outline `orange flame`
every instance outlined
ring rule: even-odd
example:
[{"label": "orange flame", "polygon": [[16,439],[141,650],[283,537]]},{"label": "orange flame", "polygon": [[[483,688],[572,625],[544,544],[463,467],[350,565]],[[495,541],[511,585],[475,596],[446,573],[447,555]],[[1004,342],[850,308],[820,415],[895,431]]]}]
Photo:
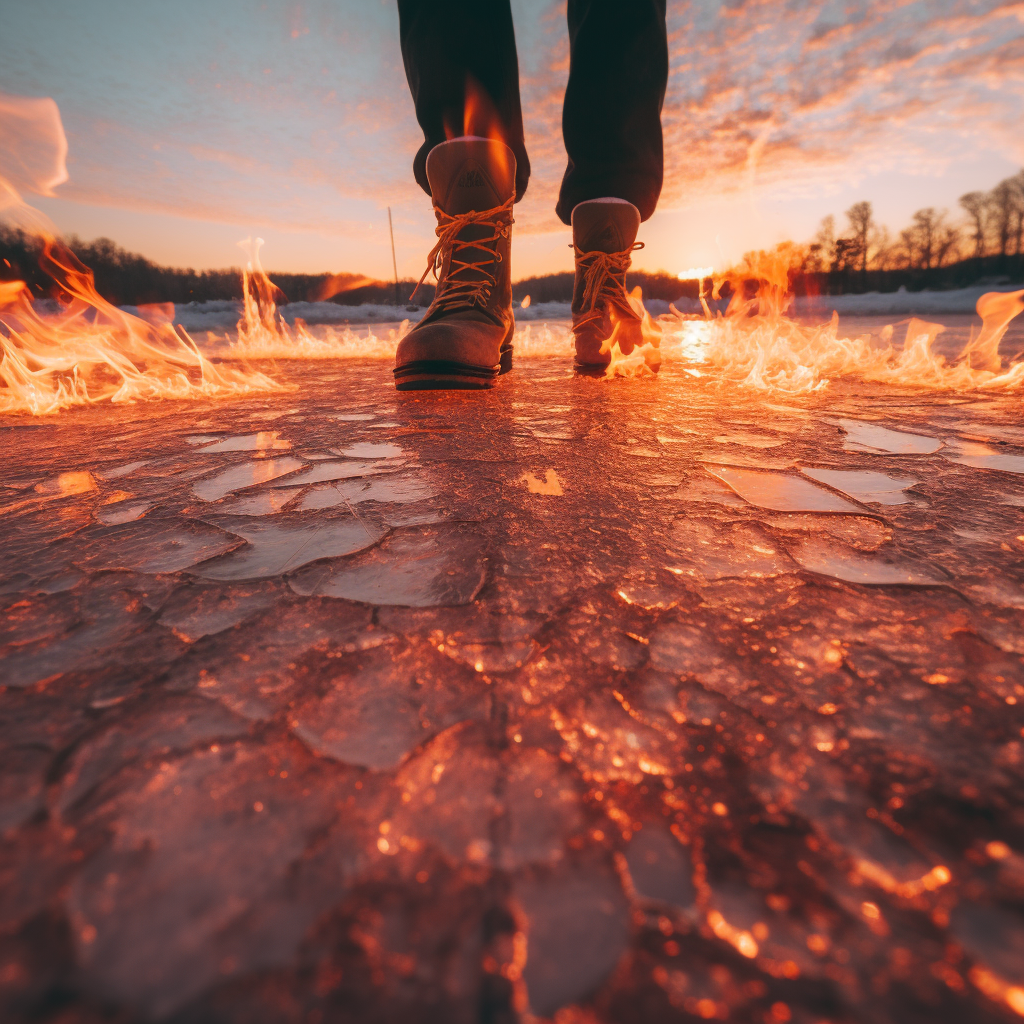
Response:
[{"label": "orange flame", "polygon": [[[55,285],[63,307],[58,314],[42,314],[35,308],[28,285],[18,280],[0,285],[0,413],[48,414],[75,405],[104,401],[121,402],[155,398],[211,397],[275,389],[279,386],[264,374],[212,364],[183,330],[176,330],[168,320],[155,316],[151,322],[129,315],[103,299],[95,289],[93,275],[60,240],[48,220],[25,203],[10,180],[0,176],[0,212],[44,243],[40,264]],[[58,112],[52,100],[41,101],[2,96],[0,106],[0,127],[17,122],[16,144],[28,155],[4,157],[4,168],[15,167],[20,186],[44,193],[67,177],[63,169],[66,146]]]},{"label": "orange flame", "polygon": [[[491,97],[475,77],[467,73],[465,82],[463,115],[461,129],[461,136],[487,139],[508,145],[506,133],[500,117]],[[505,176],[511,168],[508,162],[511,153],[511,149],[503,149],[496,157],[501,162],[500,171]],[[446,138],[450,141],[460,136],[458,126],[446,118],[445,123]]]},{"label": "orange flame", "polygon": [[492,99],[483,87],[470,73],[466,77],[463,123],[463,135],[489,139],[506,143],[506,139],[500,119]]},{"label": "orange flame", "polygon": [[[746,387],[798,395],[827,387],[831,379],[844,377],[903,386],[957,390],[981,389],[1014,390],[1024,388],[1024,360],[1004,368],[997,350],[1011,320],[1024,309],[1024,292],[984,294],[976,306],[983,323],[981,332],[952,363],[931,349],[944,326],[915,319],[909,321],[902,350],[892,345],[893,327],[882,330],[881,346],[870,335],[843,337],[836,313],[828,324],[810,327],[786,316],[793,295],[788,284],[791,270],[800,262],[801,248],[787,243],[771,253],[749,253],[741,264],[715,280],[713,295],[717,299],[726,281],[734,288],[726,314],[713,315],[702,294],[703,318],[677,313],[665,323],[667,337],[666,352],[693,365],[703,364],[719,377]],[[707,371],[689,369],[700,377]]]},{"label": "orange flame", "polygon": [[387,339],[379,339],[371,333],[362,338],[346,327],[339,331],[326,327],[313,334],[300,318],[291,327],[278,310],[277,303],[283,293],[268,277],[259,260],[259,251],[264,243],[262,238],[247,238],[237,244],[250,256],[242,274],[243,310],[237,325],[237,336],[227,353],[234,358],[257,358],[314,359],[362,357],[373,358],[392,358],[397,344],[408,330],[409,322],[404,320],[397,330],[391,328]]},{"label": "orange flame", "polygon": [[613,324],[612,335],[603,343],[601,351],[610,353],[610,361],[603,378],[610,379],[618,376],[629,377],[653,375],[657,373],[662,361],[660,349],[662,329],[653,320],[643,304],[641,287],[637,285],[628,295],[630,306],[641,319],[642,344],[631,348],[628,353],[623,353],[619,339],[623,323],[613,305],[608,311]]},{"label": "orange flame", "polygon": [[381,283],[375,279],[359,274],[342,273],[329,276],[323,284],[310,299],[314,301],[327,301],[337,295],[360,288]]},{"label": "orange flame", "polygon": [[983,327],[978,337],[968,344],[961,356],[973,368],[986,371],[997,372],[1001,366],[998,350],[1001,341],[1011,321],[1024,310],[1024,289],[1010,293],[988,293],[980,297],[976,306],[977,313],[983,319]]}]

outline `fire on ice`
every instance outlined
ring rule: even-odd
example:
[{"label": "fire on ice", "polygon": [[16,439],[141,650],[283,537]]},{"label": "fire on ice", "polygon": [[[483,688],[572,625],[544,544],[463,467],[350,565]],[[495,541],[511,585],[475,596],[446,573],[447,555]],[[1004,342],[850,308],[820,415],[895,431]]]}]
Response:
[{"label": "fire on ice", "polygon": [[[75,405],[163,398],[218,398],[283,388],[272,377],[247,365],[249,360],[276,358],[390,358],[402,334],[401,327],[385,339],[328,330],[315,334],[299,321],[291,328],[277,310],[274,287],[259,263],[259,240],[247,244],[249,259],[242,280],[244,307],[235,336],[225,351],[226,360],[214,363],[169,315],[138,318],[108,303],[97,293],[91,272],[66,247],[49,221],[20,198],[24,190],[46,195],[66,179],[67,144],[55,102],[0,95],[0,132],[7,145],[0,157],[0,217],[42,241],[41,262],[60,300],[59,313],[41,313],[24,281],[0,282],[0,413],[50,414]],[[872,336],[844,337],[836,314],[827,325],[808,326],[789,317],[788,264],[783,254],[759,253],[714,280],[714,298],[728,282],[733,294],[724,314],[712,311],[703,288],[712,268],[695,268],[678,275],[700,280],[703,314],[687,315],[675,310],[655,321],[645,309],[639,287],[630,294],[630,302],[643,319],[644,345],[624,354],[613,336],[607,377],[653,376],[664,362],[674,362],[693,376],[711,377],[726,385],[797,395],[816,392],[838,377],[930,390],[1024,390],[1024,359],[1005,366],[998,349],[1012,319],[1024,309],[1024,291],[986,294],[976,304],[982,328],[952,363],[932,350],[943,325],[912,319],[901,347],[893,344],[893,327],[883,330],[881,346]],[[526,357],[567,355],[572,349],[567,326],[532,338],[529,325],[516,338],[517,352]]]},{"label": "fire on ice", "polygon": [[154,398],[217,397],[279,388],[273,380],[261,372],[211,363],[184,331],[158,319],[151,323],[128,314],[107,302],[96,292],[91,271],[77,260],[45,217],[22,201],[20,189],[50,195],[54,186],[68,179],[65,163],[67,145],[57,106],[52,99],[30,99],[0,95],[0,136],[7,140],[0,170],[0,217],[42,241],[41,266],[54,282],[62,309],[56,315],[43,315],[35,307],[30,289],[23,281],[0,282],[0,412],[52,413],[71,406],[104,401],[121,402]]}]

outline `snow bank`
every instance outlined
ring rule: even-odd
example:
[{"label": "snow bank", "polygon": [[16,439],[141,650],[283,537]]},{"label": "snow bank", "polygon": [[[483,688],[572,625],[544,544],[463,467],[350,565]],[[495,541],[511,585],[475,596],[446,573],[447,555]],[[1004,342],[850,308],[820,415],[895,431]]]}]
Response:
[{"label": "snow bank", "polygon": [[864,294],[831,296],[800,296],[795,298],[789,310],[791,317],[820,316],[827,319],[834,310],[841,316],[880,315],[903,317],[966,313],[974,313],[977,301],[983,294],[994,291],[1007,292],[1020,290],[1024,285],[980,285],[957,290],[909,292],[904,288],[892,293],[873,292]]},{"label": "snow bank", "polygon": [[[1016,291],[1024,285],[997,285],[942,291],[908,292],[903,288],[893,293],[871,293],[856,295],[795,297],[789,310],[791,317],[828,319],[834,309],[841,316],[880,315],[897,317],[973,313],[979,296],[991,291]],[[426,311],[423,306],[412,310],[403,305],[375,304],[348,306],[327,302],[295,302],[281,308],[280,312],[290,325],[300,319],[312,325],[393,323],[405,320],[418,321]],[[189,331],[232,331],[241,316],[241,302],[217,300],[200,303],[179,304],[175,308],[174,322]],[[566,302],[547,302],[514,309],[517,322],[565,321],[571,318],[570,304]],[[664,300],[649,299],[644,302],[652,316],[668,314],[670,304]],[[673,304],[682,313],[700,313],[700,304],[695,300],[681,298]],[[136,315],[147,315],[127,305],[125,310]],[[724,310],[726,302],[711,305]]]}]

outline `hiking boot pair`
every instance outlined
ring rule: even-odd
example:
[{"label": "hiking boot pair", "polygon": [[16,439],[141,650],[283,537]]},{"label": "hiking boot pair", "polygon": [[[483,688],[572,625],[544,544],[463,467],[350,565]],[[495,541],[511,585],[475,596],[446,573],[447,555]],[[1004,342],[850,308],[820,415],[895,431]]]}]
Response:
[{"label": "hiking boot pair", "polygon": [[[502,142],[468,136],[441,144],[429,152],[426,165],[437,222],[438,241],[428,258],[428,265],[420,284],[432,270],[438,279],[435,298],[424,317],[399,343],[394,372],[397,390],[488,388],[512,367],[512,342],[515,326],[512,308],[510,254],[515,194],[515,157]],[[624,355],[643,343],[640,314],[631,306],[624,284],[641,218],[636,206],[622,200],[608,199],[583,202],[573,209],[572,222],[576,270],[572,309],[576,366],[582,370],[604,368],[609,364],[614,343]]]}]

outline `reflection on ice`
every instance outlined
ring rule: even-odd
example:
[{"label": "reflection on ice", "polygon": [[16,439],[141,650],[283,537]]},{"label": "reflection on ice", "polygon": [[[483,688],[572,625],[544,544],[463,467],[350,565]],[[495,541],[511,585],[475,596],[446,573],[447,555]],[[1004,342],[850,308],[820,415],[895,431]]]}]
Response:
[{"label": "reflection on ice", "polygon": [[485,567],[482,538],[467,531],[424,528],[397,532],[377,548],[358,557],[323,565],[313,566],[289,579],[290,585],[299,594],[329,596],[381,605],[419,607],[461,605],[471,602],[482,586],[485,578]]},{"label": "reflection on ice", "polygon": [[315,560],[350,554],[374,545],[384,533],[382,529],[353,518],[298,523],[275,521],[271,522],[218,519],[217,524],[249,542],[246,546],[228,556],[206,564],[196,570],[196,574],[206,579],[221,580],[243,580],[269,578],[291,571]]},{"label": "reflection on ice", "polygon": [[772,517],[764,521],[764,525],[769,526],[774,530],[803,532],[811,534],[825,534],[861,551],[874,551],[893,539],[893,530],[886,524],[868,516],[841,516],[802,514],[791,514]]},{"label": "reflection on ice", "polygon": [[678,523],[673,530],[671,546],[668,553],[674,560],[669,569],[673,574],[707,580],[715,580],[730,577],[749,577],[760,578],[794,570],[795,566],[764,529],[754,523],[722,523],[711,520],[688,518]]},{"label": "reflection on ice", "polygon": [[91,473],[86,471],[71,471],[62,473],[55,477],[38,484],[34,488],[35,492],[46,497],[61,497],[75,495],[96,490],[97,486],[95,479]]},{"label": "reflection on ice", "polygon": [[786,439],[773,435],[763,434],[740,430],[736,430],[716,436],[712,439],[717,443],[724,444],[730,444],[763,449],[777,447],[785,443]]},{"label": "reflection on ice", "polygon": [[415,502],[433,497],[437,494],[426,481],[415,477],[389,475],[384,477],[368,480],[352,480],[311,489],[297,507],[302,510],[309,510],[333,507],[342,503],[357,503],[369,501],[403,504]]},{"label": "reflection on ice", "polygon": [[128,569],[148,573],[173,573],[232,550],[240,544],[239,538],[207,524],[191,521],[169,521],[165,519],[143,519],[139,522],[115,527],[103,534],[102,545],[75,560],[79,567],[93,569]]},{"label": "reflection on ice", "polygon": [[141,460],[104,470],[98,471],[96,475],[101,479],[109,481],[119,479],[132,473],[148,464],[148,460]]},{"label": "reflection on ice", "polygon": [[193,487],[194,495],[204,501],[215,501],[225,496],[230,492],[273,480],[299,469],[306,464],[300,460],[289,456],[271,459],[255,460],[236,465],[219,473],[212,477],[197,482]]},{"label": "reflection on ice", "polygon": [[1012,473],[1024,473],[1024,455],[1017,450],[1003,451],[981,443],[957,440],[945,456],[950,461],[975,468],[1001,471]]},{"label": "reflection on ice", "polygon": [[292,713],[294,733],[319,755],[378,771],[394,769],[431,735],[463,720],[487,718],[488,703],[485,688],[453,672],[447,664],[437,665],[417,657],[414,650],[397,651],[389,644],[340,663],[324,694],[309,695]]},{"label": "reflection on ice", "polygon": [[279,588],[272,584],[258,583],[253,585],[228,588],[216,586],[207,587],[194,585],[179,589],[170,597],[161,610],[159,621],[165,626],[174,630],[176,634],[190,642],[230,628],[270,606],[280,597]]},{"label": "reflection on ice", "polygon": [[829,537],[812,536],[801,540],[790,547],[790,553],[801,566],[810,571],[852,583],[902,585],[937,585],[947,581],[936,570],[905,561],[891,561],[879,555],[870,555],[842,546]]},{"label": "reflection on ice", "polygon": [[916,478],[894,478],[878,472],[868,471],[847,471],[801,467],[801,472],[815,480],[825,484],[861,502],[894,505],[906,504],[910,500],[903,491],[919,482]]},{"label": "reflection on ice", "polygon": [[747,508],[747,503],[731,488],[720,481],[702,474],[694,474],[682,484],[673,497],[679,500],[691,503],[698,503],[705,502],[740,508]]},{"label": "reflection on ice", "polygon": [[280,438],[278,431],[272,431],[233,436],[202,448],[203,454],[224,452],[278,450],[286,450],[292,447],[291,442]]},{"label": "reflection on ice", "polygon": [[107,525],[117,525],[135,521],[141,518],[153,507],[153,503],[147,501],[137,502],[122,501],[112,505],[106,505],[97,510],[95,514],[97,520]]},{"label": "reflection on ice", "polygon": [[348,458],[373,459],[384,459],[397,457],[405,454],[403,449],[397,445],[386,443],[378,443],[362,442],[350,446],[337,453]]},{"label": "reflection on ice", "polygon": [[884,453],[893,454],[931,454],[942,448],[942,441],[937,438],[894,430],[869,422],[841,418],[838,422],[847,436],[843,450],[866,452],[874,454]]},{"label": "reflection on ice", "polygon": [[216,512],[234,515],[256,516],[271,515],[280,512],[300,493],[301,488],[280,488],[278,489],[267,489],[248,495],[242,495],[229,500],[217,506]]},{"label": "reflection on ice", "polygon": [[374,462],[351,461],[347,462],[320,462],[304,472],[289,478],[284,483],[288,486],[299,486],[374,475],[380,473],[390,473],[398,469],[403,463],[398,461]]},{"label": "reflection on ice", "polygon": [[529,493],[534,494],[553,496],[562,496],[564,492],[560,481],[554,469],[547,469],[543,479],[532,473],[526,473],[522,479],[526,486]]},{"label": "reflection on ice", "polygon": [[861,509],[831,492],[798,477],[776,472],[742,469],[737,467],[707,465],[707,471],[727,484],[748,502],[759,507],[784,512],[808,512],[859,513]]}]

